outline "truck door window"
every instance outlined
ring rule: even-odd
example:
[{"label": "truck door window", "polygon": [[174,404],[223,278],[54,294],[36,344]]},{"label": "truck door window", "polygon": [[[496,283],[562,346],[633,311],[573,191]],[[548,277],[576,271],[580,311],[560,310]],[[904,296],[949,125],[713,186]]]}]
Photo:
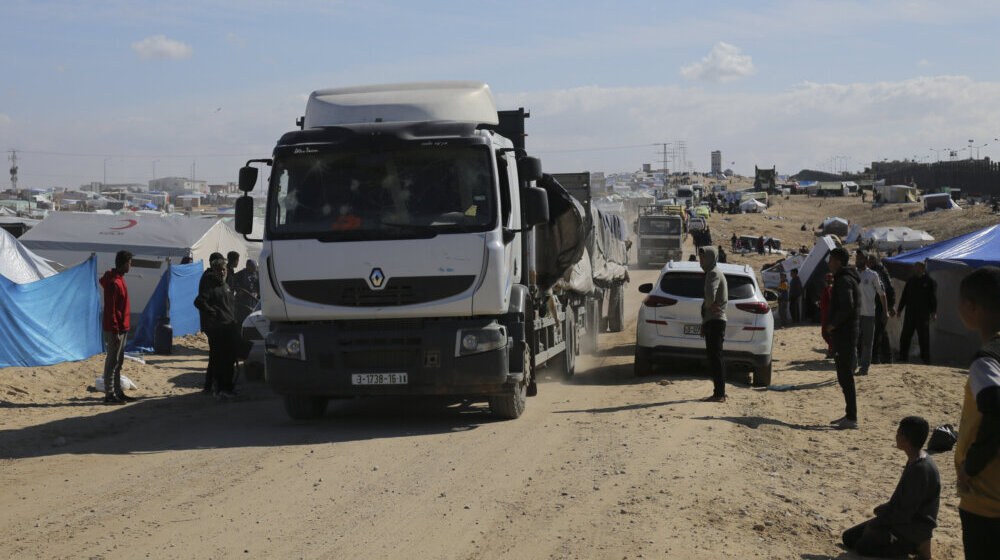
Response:
[{"label": "truck door window", "polygon": [[508,173],[508,162],[506,156],[498,152],[496,157],[500,190],[500,196],[502,224],[509,227],[512,208],[511,203],[511,191]]}]

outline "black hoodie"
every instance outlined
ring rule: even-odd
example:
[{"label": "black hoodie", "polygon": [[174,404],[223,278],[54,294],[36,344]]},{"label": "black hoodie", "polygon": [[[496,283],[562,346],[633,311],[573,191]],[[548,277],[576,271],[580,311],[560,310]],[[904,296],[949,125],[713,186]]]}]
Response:
[{"label": "black hoodie", "polygon": [[199,288],[199,294],[194,302],[200,313],[202,329],[207,330],[236,326],[233,295],[227,283],[209,271],[202,278]]},{"label": "black hoodie", "polygon": [[857,333],[859,323],[861,299],[860,288],[860,277],[856,268],[852,266],[844,266],[834,274],[834,282],[832,287],[828,323],[833,329],[833,337],[846,336],[851,332]]}]

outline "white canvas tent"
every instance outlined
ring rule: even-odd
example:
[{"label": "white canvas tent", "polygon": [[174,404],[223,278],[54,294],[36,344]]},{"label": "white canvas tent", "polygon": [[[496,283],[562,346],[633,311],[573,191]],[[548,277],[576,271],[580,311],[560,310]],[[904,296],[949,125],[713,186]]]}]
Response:
[{"label": "white canvas tent", "polygon": [[740,205],[741,212],[746,213],[763,213],[767,209],[767,205],[755,199],[751,198],[743,201]]},{"label": "white canvas tent", "polygon": [[847,236],[842,242],[848,244],[858,242],[861,237],[863,233],[863,228],[859,224],[855,224],[849,228],[850,230]]},{"label": "white canvas tent", "polygon": [[905,250],[910,250],[922,247],[934,242],[935,238],[925,231],[912,229],[908,227],[877,227],[867,231],[861,237],[862,244],[873,243],[878,250],[885,251],[901,247]]},{"label": "white canvas tent", "polygon": [[916,202],[916,188],[905,185],[879,185],[875,184],[875,193],[880,196],[881,202],[893,203]]},{"label": "white canvas tent", "polygon": [[830,217],[823,221],[821,227],[823,234],[828,235],[836,235],[842,238],[847,236],[849,232],[849,222],[845,219],[837,217]]},{"label": "white canvas tent", "polygon": [[235,251],[240,252],[242,262],[248,257],[248,249],[242,237],[220,220],[210,220],[180,216],[113,216],[84,213],[54,212],[19,239],[22,244],[44,258],[56,261],[70,267],[84,261],[94,252],[98,256],[97,268],[99,276],[114,266],[115,253],[123,248],[134,254],[132,270],[126,276],[132,313],[139,314],[145,306],[166,268],[167,260],[179,264],[182,258],[189,255],[196,261],[201,260],[207,268],[210,253]]},{"label": "white canvas tent", "polygon": [[29,283],[56,274],[57,270],[42,258],[27,249],[7,231],[0,229],[0,275],[16,283],[21,284]]}]

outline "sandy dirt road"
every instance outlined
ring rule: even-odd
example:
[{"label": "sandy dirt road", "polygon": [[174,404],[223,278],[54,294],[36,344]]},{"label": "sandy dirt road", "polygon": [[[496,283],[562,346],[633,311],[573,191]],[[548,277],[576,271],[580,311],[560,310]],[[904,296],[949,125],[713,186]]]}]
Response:
[{"label": "sandy dirt road", "polygon": [[[238,402],[218,403],[198,393],[205,357],[203,341],[187,341],[175,354],[125,368],[141,384],[143,400],[120,408],[101,407],[79,387],[54,385],[44,394],[19,393],[10,375],[41,380],[48,372],[7,372],[6,399],[0,411],[0,555],[4,558],[783,558],[854,558],[835,545],[841,530],[860,521],[889,496],[904,461],[891,447],[895,423],[905,414],[922,413],[934,424],[956,423],[963,376],[950,368],[878,366],[859,384],[862,430],[834,432],[826,424],[841,415],[843,402],[829,361],[823,361],[814,326],[778,332],[774,384],[795,384],[798,391],[778,392],[733,385],[726,405],[697,402],[712,390],[703,372],[672,371],[637,380],[632,374],[635,316],[641,297],[635,287],[656,278],[656,271],[633,271],[626,301],[627,328],[623,333],[602,335],[599,355],[580,359],[576,376],[567,381],[544,379],[521,419],[494,421],[483,405],[462,406],[387,400],[339,403],[318,423],[289,422],[279,402],[263,385],[246,384]],[[960,557],[950,452],[936,457],[945,483],[935,558]],[[72,380],[86,379],[99,363],[100,356],[63,373]]]}]

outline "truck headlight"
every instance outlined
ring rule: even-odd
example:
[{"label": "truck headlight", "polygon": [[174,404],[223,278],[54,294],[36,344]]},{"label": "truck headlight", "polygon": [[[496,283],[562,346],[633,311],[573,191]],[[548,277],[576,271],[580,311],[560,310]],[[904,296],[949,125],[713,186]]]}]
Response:
[{"label": "truck headlight", "polygon": [[506,347],[507,341],[507,336],[506,329],[502,326],[492,322],[490,325],[480,329],[465,329],[458,331],[456,343],[456,357],[480,353],[498,349]]},{"label": "truck headlight", "polygon": [[284,358],[301,360],[305,360],[303,335],[299,333],[282,333],[270,331],[265,340],[265,348],[267,353],[274,356]]}]

